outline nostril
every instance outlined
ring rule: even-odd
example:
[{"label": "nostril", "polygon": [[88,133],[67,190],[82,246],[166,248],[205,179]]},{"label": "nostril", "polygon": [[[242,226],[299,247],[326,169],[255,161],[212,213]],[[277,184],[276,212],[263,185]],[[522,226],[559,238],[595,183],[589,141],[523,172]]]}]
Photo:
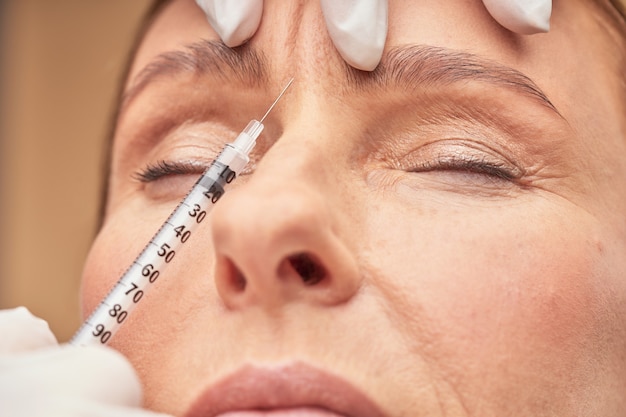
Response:
[{"label": "nostril", "polygon": [[300,253],[287,257],[290,264],[298,274],[306,285],[315,285],[326,277],[327,273],[325,269],[322,265],[314,256],[306,253]]},{"label": "nostril", "polygon": [[232,260],[228,258],[221,259],[221,266],[224,268],[223,273],[227,280],[230,284],[231,288],[238,292],[244,291],[247,285],[247,281],[245,277],[241,271],[237,267]]}]

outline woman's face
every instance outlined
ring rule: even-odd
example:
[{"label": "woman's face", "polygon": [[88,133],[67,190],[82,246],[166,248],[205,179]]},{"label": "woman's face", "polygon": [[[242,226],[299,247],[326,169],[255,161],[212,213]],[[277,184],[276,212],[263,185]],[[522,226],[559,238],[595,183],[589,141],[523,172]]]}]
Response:
[{"label": "woman's face", "polygon": [[[247,170],[221,200],[111,343],[133,362],[145,386],[145,406],[177,415],[212,416],[226,410],[292,408],[293,413],[263,415],[387,417],[452,416],[622,416],[626,405],[626,131],[620,61],[623,53],[605,16],[589,1],[555,1],[551,33],[522,38],[506,31],[491,19],[480,1],[390,1],[387,47],[381,66],[371,74],[347,68],[328,37],[318,1],[284,2],[266,0],[260,29],[246,47],[232,50],[218,46],[218,38],[192,0],[174,0],[159,15],[136,54],[115,136],[105,224],[93,246],[84,272],[83,309],[85,315],[96,306],[225,143],[231,141],[250,119],[259,118],[291,76],[296,80],[270,115]],[[311,406],[336,412],[314,413]],[[179,51],[163,60],[160,54]]]}]

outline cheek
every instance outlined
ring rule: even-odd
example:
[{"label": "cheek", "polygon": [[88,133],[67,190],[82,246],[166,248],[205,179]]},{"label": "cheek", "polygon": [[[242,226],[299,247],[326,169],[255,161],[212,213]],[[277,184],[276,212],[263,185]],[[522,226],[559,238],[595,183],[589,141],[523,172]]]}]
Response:
[{"label": "cheek", "polygon": [[[186,326],[190,326],[199,312],[212,311],[220,306],[211,276],[214,266],[214,250],[210,237],[209,214],[201,226],[196,229],[183,247],[177,248],[175,260],[166,269],[160,268],[161,272],[158,278],[149,288],[109,344],[125,354],[131,361],[144,381],[164,371],[169,372],[165,362],[176,364],[175,354],[172,344],[177,344],[178,335],[184,333]],[[94,310],[140,253],[168,216],[174,207],[157,207],[136,201],[127,201],[122,208],[117,209],[109,218],[93,244],[84,268],[81,291],[82,299],[82,313],[85,318]],[[167,381],[167,376],[158,380]],[[164,362],[164,357],[172,359]]]},{"label": "cheek", "polygon": [[[133,217],[134,221],[124,221],[129,218],[131,213],[123,212],[115,215],[105,223],[95,240],[89,252],[83,273],[81,291],[82,301],[81,306],[83,317],[89,315],[107,294],[130,265],[146,243],[158,225],[149,225],[135,219],[142,218],[138,216]],[[137,238],[130,239],[129,235]]]},{"label": "cheek", "polygon": [[406,212],[372,216],[377,219],[369,228],[380,244],[374,244],[366,256],[375,274],[376,286],[383,294],[391,321],[405,336],[414,354],[436,364],[440,375],[463,391],[473,393],[470,398],[482,398],[487,391],[492,398],[515,402],[509,395],[523,391],[538,398],[560,391],[564,402],[571,401],[571,391],[579,394],[588,387],[606,353],[600,351],[602,333],[611,331],[611,313],[607,295],[611,291],[610,276],[603,264],[595,221],[585,214],[565,210],[561,213],[527,204],[516,207],[472,208],[457,211],[450,207],[424,208],[411,224],[382,224],[379,219],[407,219]]},{"label": "cheek", "polygon": [[124,265],[128,266],[130,262],[126,262],[129,253],[135,253],[131,251],[122,251],[120,245],[115,244],[120,241],[122,244],[127,241],[114,233],[110,228],[105,226],[99,233],[91,248],[87,258],[83,272],[81,290],[81,309],[84,320],[86,319],[112,287],[119,278],[124,269]]}]

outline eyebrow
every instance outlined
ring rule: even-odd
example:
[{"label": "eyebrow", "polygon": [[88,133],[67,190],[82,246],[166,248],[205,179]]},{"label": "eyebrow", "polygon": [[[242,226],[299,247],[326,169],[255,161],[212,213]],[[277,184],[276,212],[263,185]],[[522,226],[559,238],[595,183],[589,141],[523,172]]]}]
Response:
[{"label": "eyebrow", "polygon": [[[371,72],[357,70],[344,63],[345,91],[359,92],[376,88],[400,87],[406,90],[457,84],[465,82],[481,82],[489,85],[506,88],[533,100],[556,113],[559,117],[564,118],[547,96],[534,81],[520,71],[477,55],[461,51],[424,45],[408,45],[394,48],[385,54],[377,68]],[[163,77],[173,77],[182,73],[189,73],[200,76],[209,73],[213,77],[248,87],[257,87],[266,84],[270,79],[267,61],[263,54],[254,50],[247,44],[234,48],[229,48],[220,41],[211,41],[205,40],[187,46],[184,50],[167,52],[160,55],[143,69],[136,77],[131,86],[123,95],[121,109],[125,108],[147,85]]]},{"label": "eyebrow", "polygon": [[419,45],[411,45],[394,48],[385,55],[376,69],[370,73],[365,73],[346,66],[346,75],[350,80],[347,84],[348,88],[356,89],[385,88],[394,85],[407,89],[414,88],[423,88],[467,82],[481,82],[486,84],[505,88],[526,96],[553,111],[561,118],[563,117],[546,95],[533,80],[521,72],[492,60],[480,57],[470,53],[438,47]]},{"label": "eyebrow", "polygon": [[247,44],[234,48],[230,48],[220,41],[201,41],[189,45],[183,50],[166,52],[160,55],[140,71],[133,81],[129,89],[122,94],[121,109],[129,105],[132,100],[151,83],[161,78],[173,77],[183,73],[188,73],[194,75],[201,75],[209,73],[214,77],[227,82],[235,82],[246,87],[258,87],[268,82],[268,66],[263,55],[250,48]]}]

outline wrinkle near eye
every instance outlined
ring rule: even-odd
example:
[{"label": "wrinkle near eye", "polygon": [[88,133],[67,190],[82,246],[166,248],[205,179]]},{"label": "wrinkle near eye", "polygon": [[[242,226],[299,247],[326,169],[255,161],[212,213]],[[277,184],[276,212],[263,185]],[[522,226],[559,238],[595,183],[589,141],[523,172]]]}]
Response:
[{"label": "wrinkle near eye", "polygon": [[405,92],[389,92],[389,97],[378,97],[380,111],[367,105],[365,100],[358,102],[364,106],[361,111],[369,116],[366,138],[353,159],[364,162],[368,170],[388,170],[393,178],[392,183],[407,185],[406,189],[424,192],[424,187],[471,197],[497,196],[502,197],[512,196],[533,188],[532,178],[541,169],[553,177],[566,177],[576,170],[567,154],[572,153],[571,128],[555,113],[507,90],[486,91],[481,85],[473,85],[462,91],[452,88],[410,95]]},{"label": "wrinkle near eye", "polygon": [[[226,143],[231,141],[236,136],[234,131],[216,122],[204,122],[182,121],[178,126],[167,132],[154,132],[153,127],[148,125],[141,128],[135,132],[136,137],[124,138],[128,143],[126,147],[116,151],[120,155],[113,173],[118,180],[117,184],[124,188],[136,188],[137,180],[154,181],[165,175],[202,173],[210,163],[218,154]],[[150,141],[142,140],[144,136],[154,134],[158,137],[152,137]]]},{"label": "wrinkle near eye", "polygon": [[200,176],[202,174],[183,174],[181,175],[167,175],[155,181],[144,183],[142,183],[141,188],[142,193],[144,196],[152,201],[159,202],[168,202],[181,200],[191,189]]}]

